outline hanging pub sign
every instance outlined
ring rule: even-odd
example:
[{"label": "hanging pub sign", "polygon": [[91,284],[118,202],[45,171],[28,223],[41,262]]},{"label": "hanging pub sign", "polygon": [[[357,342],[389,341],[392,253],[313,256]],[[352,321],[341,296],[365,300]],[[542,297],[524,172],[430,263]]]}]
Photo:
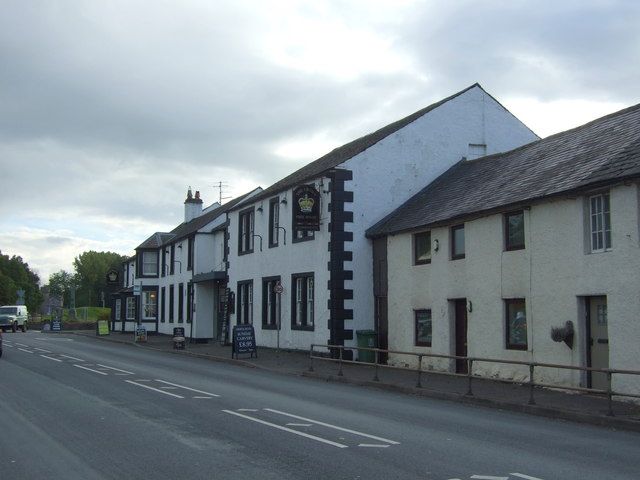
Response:
[{"label": "hanging pub sign", "polygon": [[111,269],[107,271],[106,276],[106,283],[110,285],[114,285],[119,283],[119,274],[118,270],[114,269]]},{"label": "hanging pub sign", "polygon": [[293,224],[294,230],[311,230],[320,231],[320,195],[314,184],[306,184],[296,187],[293,191]]}]

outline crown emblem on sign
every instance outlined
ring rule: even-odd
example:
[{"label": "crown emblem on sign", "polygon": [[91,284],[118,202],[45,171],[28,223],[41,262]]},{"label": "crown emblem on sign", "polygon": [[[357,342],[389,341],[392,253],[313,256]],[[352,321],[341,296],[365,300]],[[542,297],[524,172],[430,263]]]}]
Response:
[{"label": "crown emblem on sign", "polygon": [[300,208],[303,213],[311,213],[312,210],[315,203],[313,199],[308,197],[308,193],[307,195],[306,193],[304,197],[299,199],[298,202]]}]

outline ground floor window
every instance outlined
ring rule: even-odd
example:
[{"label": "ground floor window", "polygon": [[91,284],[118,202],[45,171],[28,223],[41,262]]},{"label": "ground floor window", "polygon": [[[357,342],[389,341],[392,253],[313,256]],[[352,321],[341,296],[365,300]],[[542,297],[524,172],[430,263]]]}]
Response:
[{"label": "ground floor window", "polygon": [[121,299],[117,299],[115,300],[114,309],[114,318],[117,322],[118,321],[121,319]]},{"label": "ground floor window", "polygon": [[314,327],[314,273],[292,274],[292,329],[308,329],[312,330]]},{"label": "ground floor window", "polygon": [[237,297],[237,324],[253,324],[253,280],[238,282]]},{"label": "ground floor window", "polygon": [[432,314],[430,309],[414,310],[415,334],[415,346],[423,346],[432,347]]},{"label": "ground floor window", "polygon": [[528,346],[527,339],[527,332],[526,309],[525,299],[520,298],[516,299],[509,299],[505,300],[506,323],[506,349],[527,350]]},{"label": "ground floor window", "polygon": [[174,321],[174,285],[170,285],[169,288],[169,313],[168,317],[169,319],[169,323],[173,323]]},{"label": "ground floor window", "polygon": [[276,293],[276,286],[280,284],[280,277],[269,277],[267,278],[263,278],[263,293],[262,297],[263,301],[262,308],[262,326],[266,329],[275,329],[278,325],[278,318],[280,311],[280,294]]},{"label": "ground floor window", "polygon": [[136,314],[136,297],[127,297],[126,300],[126,320],[135,320]]},{"label": "ground floor window", "polygon": [[142,319],[155,319],[157,316],[157,291],[149,291],[147,290],[142,292]]},{"label": "ground floor window", "polygon": [[160,319],[163,324],[165,322],[166,296],[166,287],[162,287],[161,290],[161,298]]}]

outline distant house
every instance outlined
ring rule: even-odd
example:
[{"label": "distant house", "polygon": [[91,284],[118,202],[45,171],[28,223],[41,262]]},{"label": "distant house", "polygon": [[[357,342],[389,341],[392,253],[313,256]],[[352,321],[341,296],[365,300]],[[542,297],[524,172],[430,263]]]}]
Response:
[{"label": "distant house", "polygon": [[[229,287],[235,294],[235,312],[231,316],[232,324],[254,324],[258,346],[308,349],[310,344],[354,345],[358,329],[369,329],[387,322],[379,316],[387,310],[380,302],[385,299],[370,297],[373,286],[372,242],[365,237],[366,228],[378,221],[460,160],[508,150],[537,139],[536,135],[476,83],[466,89],[367,135],[341,146],[279,181],[241,205],[234,206],[229,213]],[[381,347],[387,347],[386,337],[380,335]]]},{"label": "distant house", "polygon": [[[227,281],[227,256],[225,248],[227,240],[227,211],[262,191],[258,188],[223,205],[215,203],[203,210],[199,192],[188,190],[184,208],[185,214],[184,221],[170,232],[156,232],[137,247],[135,257],[124,263],[124,288],[114,300],[112,319],[124,331],[132,331],[138,321],[146,325],[148,331],[171,334],[174,327],[184,327],[186,336],[198,340],[218,339],[221,334],[223,322],[222,314]],[[133,285],[140,285],[141,292],[138,299],[133,294]]]},{"label": "distant house", "polygon": [[[640,248],[640,104],[581,126],[510,151],[472,161],[460,161],[368,231],[376,253],[375,295],[385,297],[389,312],[388,339],[392,350],[551,363],[598,368],[639,369]],[[544,368],[537,369],[536,381],[559,385],[607,388],[605,374]],[[474,374],[526,381],[529,369],[516,365],[474,362]],[[464,373],[467,363],[424,358],[423,366]],[[614,375],[614,390],[640,392],[640,377]],[[412,363],[412,357],[391,355],[390,363]]]}]

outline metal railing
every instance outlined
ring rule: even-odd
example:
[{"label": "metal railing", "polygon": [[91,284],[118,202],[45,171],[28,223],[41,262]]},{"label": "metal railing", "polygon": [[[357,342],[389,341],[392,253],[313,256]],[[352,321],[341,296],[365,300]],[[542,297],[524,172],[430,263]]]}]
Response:
[{"label": "metal railing", "polygon": [[[360,347],[350,347],[338,345],[311,344],[309,355],[309,371],[314,372],[313,359],[339,363],[337,376],[343,376],[343,364],[370,365],[374,367],[373,381],[379,381],[379,369],[383,368],[410,371],[415,371],[417,375],[416,388],[422,388],[422,377],[423,373],[461,377],[466,377],[468,381],[466,396],[474,396],[472,386],[473,378],[477,379],[522,385],[527,385],[529,389],[528,405],[535,405],[534,388],[541,387],[562,390],[567,390],[606,395],[608,402],[608,416],[614,416],[613,407],[613,396],[640,398],[640,394],[614,391],[612,387],[612,375],[640,375],[640,371],[635,370],[607,369],[537,362],[528,362],[513,360],[462,356],[428,353],[421,353]],[[536,367],[541,368],[552,368],[606,374],[607,378],[607,390],[536,382],[534,376]],[[479,363],[509,364],[527,366],[529,370],[529,380],[525,382],[510,379],[485,377],[478,375],[473,375],[473,366]],[[422,369],[423,358],[435,358],[466,362],[467,373],[456,373],[444,371]],[[380,354],[387,354],[414,356],[418,358],[417,368],[412,368],[380,363]],[[350,360],[344,358],[344,350],[370,351],[375,353],[375,363]],[[338,353],[337,358],[313,354],[318,353],[316,348],[322,348]]]}]

